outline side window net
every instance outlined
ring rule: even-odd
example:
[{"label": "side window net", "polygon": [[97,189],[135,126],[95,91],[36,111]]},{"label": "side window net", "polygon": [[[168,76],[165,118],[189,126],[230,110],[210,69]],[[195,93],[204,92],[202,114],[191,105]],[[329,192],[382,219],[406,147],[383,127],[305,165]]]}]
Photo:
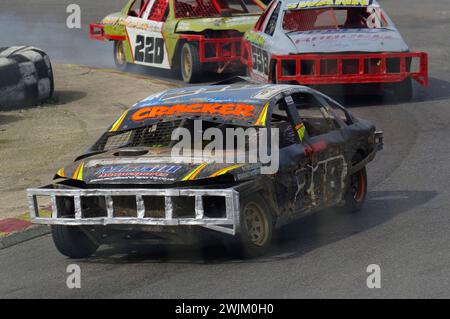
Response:
[{"label": "side window net", "polygon": [[164,122],[155,124],[144,127],[126,131],[118,132],[107,132],[98,140],[90,150],[91,152],[106,151],[126,147],[165,147],[170,145],[171,141],[172,131],[181,125],[181,120],[176,120],[178,121]]},{"label": "side window net", "polygon": [[333,115],[330,114],[324,106],[313,94],[307,93],[297,93],[292,95],[293,100],[295,104],[299,115],[303,122],[310,137],[316,136],[320,135],[325,134],[331,131],[340,129],[340,126],[336,120]]},{"label": "side window net", "polygon": [[214,4],[212,0],[174,0],[175,14],[177,18],[202,17],[215,16],[219,15],[219,10]]}]

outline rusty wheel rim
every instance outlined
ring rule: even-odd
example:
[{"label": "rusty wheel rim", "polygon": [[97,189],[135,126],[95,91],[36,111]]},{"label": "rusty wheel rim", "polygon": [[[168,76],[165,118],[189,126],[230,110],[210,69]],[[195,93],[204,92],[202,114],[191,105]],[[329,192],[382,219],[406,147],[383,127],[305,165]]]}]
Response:
[{"label": "rusty wheel rim", "polygon": [[247,205],[244,210],[245,222],[249,239],[254,245],[259,246],[263,246],[267,242],[269,234],[269,227],[267,219],[264,214],[262,209],[255,203],[252,202]]},{"label": "rusty wheel rim", "polygon": [[352,176],[352,191],[354,200],[359,203],[364,199],[365,189],[365,177],[362,170]]},{"label": "rusty wheel rim", "polygon": [[116,59],[119,65],[123,65],[125,62],[125,56],[123,48],[123,42],[118,42],[118,45],[116,47]]},{"label": "rusty wheel rim", "polygon": [[184,75],[186,78],[190,77],[190,76],[192,69],[192,63],[190,53],[188,49],[184,49],[183,52],[183,58],[182,56],[183,62],[183,71]]}]

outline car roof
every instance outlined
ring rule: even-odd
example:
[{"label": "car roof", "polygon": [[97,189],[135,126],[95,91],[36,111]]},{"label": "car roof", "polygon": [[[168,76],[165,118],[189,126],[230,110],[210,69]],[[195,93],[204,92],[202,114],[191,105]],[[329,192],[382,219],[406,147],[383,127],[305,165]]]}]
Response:
[{"label": "car roof", "polygon": [[300,91],[309,92],[313,90],[305,86],[293,85],[262,84],[235,83],[231,84],[214,85],[202,86],[195,86],[171,89],[159,93],[153,94],[141,101],[135,104],[132,108],[134,109],[148,106],[165,104],[176,104],[185,103],[189,104],[202,102],[231,103],[247,103],[264,104],[277,97],[281,93],[293,91]]},{"label": "car roof", "polygon": [[[282,0],[280,1],[286,5],[290,9],[307,9],[325,7],[360,7],[375,6],[379,6],[377,0]],[[298,7],[292,7],[297,3]]]},{"label": "car roof", "polygon": [[251,84],[234,83],[227,85],[196,86],[181,88],[171,89],[152,95],[136,104],[128,110],[110,127],[109,132],[115,132],[124,131],[156,124],[162,122],[187,119],[201,120],[240,126],[265,126],[265,115],[275,102],[285,94],[297,92],[306,92],[311,93],[315,91],[305,86],[266,84],[261,85]]}]

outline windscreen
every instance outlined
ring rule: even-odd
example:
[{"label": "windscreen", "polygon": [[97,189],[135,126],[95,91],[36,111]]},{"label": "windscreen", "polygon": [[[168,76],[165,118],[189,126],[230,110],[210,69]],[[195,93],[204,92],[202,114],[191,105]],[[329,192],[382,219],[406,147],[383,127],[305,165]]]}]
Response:
[{"label": "windscreen", "polygon": [[[179,142],[182,134],[176,130],[181,128],[187,130],[192,139],[190,145],[194,148],[199,147],[203,147],[211,142],[211,138],[204,135],[207,129],[215,128],[214,135],[216,139],[220,136],[224,139],[219,144],[225,146],[227,143],[227,134],[233,134],[233,131],[239,128],[246,129],[246,127],[241,127],[236,125],[217,123],[206,121],[196,121],[190,120],[180,120],[164,122],[124,131],[112,132],[105,133],[89,150],[89,152],[104,152],[118,149],[139,147],[148,148],[161,148],[170,147]],[[259,131],[259,128],[253,128],[247,138],[250,139],[255,139]],[[200,141],[194,139],[200,137]],[[245,141],[248,145],[249,140]],[[220,131],[219,135],[216,134]]]},{"label": "windscreen", "polygon": [[384,28],[388,26],[388,23],[383,12],[378,8],[365,7],[361,8],[330,8],[320,9],[298,10],[286,10],[283,20],[283,29],[287,32],[297,32],[317,30],[350,29],[363,29]]}]

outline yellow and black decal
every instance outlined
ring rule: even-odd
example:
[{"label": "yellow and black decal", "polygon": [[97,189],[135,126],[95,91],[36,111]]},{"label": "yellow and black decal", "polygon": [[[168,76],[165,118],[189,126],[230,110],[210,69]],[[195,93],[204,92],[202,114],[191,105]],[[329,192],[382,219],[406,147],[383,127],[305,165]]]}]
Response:
[{"label": "yellow and black decal", "polygon": [[260,113],[256,122],[255,123],[256,126],[265,126],[266,124],[267,115],[270,103],[271,102],[267,102]]},{"label": "yellow and black decal", "polygon": [[198,166],[189,172],[182,180],[182,181],[195,180],[195,179],[200,172],[207,166],[207,163],[205,163]]},{"label": "yellow and black decal", "polygon": [[81,162],[77,167],[71,179],[78,180],[82,181],[83,179],[84,162]]},{"label": "yellow and black decal", "polygon": [[116,132],[120,127],[126,117],[128,113],[128,111],[125,111],[119,118],[112,126],[110,130],[110,132]]},{"label": "yellow and black decal", "polygon": [[210,175],[209,177],[215,177],[226,174],[227,173],[232,170],[233,170],[242,166],[242,164],[238,164],[236,165],[232,165],[232,166],[221,169]]}]

